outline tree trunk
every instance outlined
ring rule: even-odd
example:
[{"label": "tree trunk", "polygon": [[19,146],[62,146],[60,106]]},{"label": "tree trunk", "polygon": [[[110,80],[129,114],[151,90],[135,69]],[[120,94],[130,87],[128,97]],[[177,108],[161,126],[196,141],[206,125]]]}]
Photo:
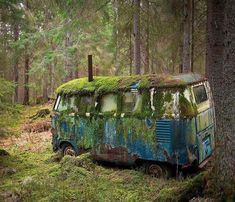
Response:
[{"label": "tree trunk", "polygon": [[114,3],[114,10],[115,8],[114,15],[114,27],[113,31],[115,43],[115,51],[114,55],[115,63],[114,61],[115,69],[115,75],[118,75],[120,71],[120,54],[119,49],[120,49],[119,45],[118,32],[119,14],[119,4],[118,0],[115,0]]},{"label": "tree trunk", "polygon": [[[223,59],[222,61],[224,47],[223,43],[224,39],[223,26],[224,28],[224,8],[225,0],[208,0],[208,20],[207,27],[208,31],[207,46],[206,71],[206,75],[210,82],[213,92],[216,114],[220,114],[222,110],[222,104],[223,94],[220,92],[223,92],[222,83],[223,85],[223,78],[221,77],[221,73],[223,65]],[[222,131],[220,131],[222,123],[220,119],[220,116],[216,116],[217,128],[217,134],[222,134]],[[217,135],[216,140],[217,144],[220,141],[221,135]]]},{"label": "tree trunk", "polygon": [[[19,62],[17,50],[15,50],[14,57],[13,75],[14,83],[15,83],[15,87],[14,102],[17,103],[18,101],[18,85],[19,77],[18,64]],[[14,27],[14,41],[17,42],[19,38],[19,28],[18,24],[15,24]]]},{"label": "tree trunk", "polygon": [[219,92],[224,95],[223,98],[223,108],[222,112],[223,116],[222,125],[223,136],[222,150],[225,155],[220,157],[219,163],[220,167],[220,178],[223,180],[222,183],[225,188],[226,195],[232,200],[232,197],[235,196],[235,161],[235,116],[235,70],[235,14],[235,0],[226,0],[225,13],[224,28],[225,38],[224,42],[223,69],[223,73],[219,75],[223,78],[223,91]]},{"label": "tree trunk", "polygon": [[208,18],[207,25],[208,33],[207,48],[206,75],[211,83],[215,105],[216,121],[216,152],[215,169],[214,186],[219,190],[224,190],[227,196],[232,196],[232,192],[234,192],[234,180],[235,170],[234,172],[235,162],[234,154],[235,150],[234,148],[235,122],[235,104],[234,100],[235,94],[235,76],[234,72],[235,64],[235,19],[234,15],[235,11],[235,2],[232,0],[208,0],[207,9]]},{"label": "tree trunk", "polygon": [[43,103],[46,103],[48,100],[48,77],[49,76],[45,75],[43,77],[43,95],[42,100],[43,98]]},{"label": "tree trunk", "polygon": [[132,71],[133,73],[132,68],[133,55],[132,40],[132,30],[130,26],[129,33],[129,75],[132,75]]},{"label": "tree trunk", "polygon": [[140,50],[140,0],[134,0],[134,24],[133,28],[134,34],[134,62],[135,74],[139,74],[141,73],[141,69]]},{"label": "tree trunk", "polygon": [[72,43],[71,38],[71,33],[67,32],[65,36],[65,52],[66,50],[65,55],[64,62],[65,76],[64,81],[66,82],[72,79],[73,79],[74,75],[73,72],[73,67],[71,59],[71,55],[68,51],[68,48],[71,47]]},{"label": "tree trunk", "polygon": [[192,70],[193,54],[192,56],[193,50],[193,31],[193,8],[194,0],[184,0],[184,25],[183,44],[183,57],[182,61],[183,61],[182,65],[183,70],[182,68],[183,73],[185,73],[192,72],[193,68]]},{"label": "tree trunk", "polygon": [[29,103],[29,56],[27,52],[28,51],[26,46],[25,62],[25,66],[24,69],[25,67],[24,76],[24,96],[23,103],[24,105],[28,105]]},{"label": "tree trunk", "polygon": [[[28,105],[29,103],[29,54],[28,45],[26,41],[25,48],[25,57],[24,74],[24,94],[23,103],[24,105]],[[29,4],[28,0],[25,0],[25,6],[26,10],[29,10]],[[28,22],[28,18],[26,15],[26,19]]]},{"label": "tree trunk", "polygon": [[143,38],[144,40],[142,44],[143,44],[143,50],[144,56],[143,60],[144,64],[144,74],[148,74],[150,72],[149,67],[149,0],[144,0],[143,3],[143,9],[145,13],[145,19],[144,17],[145,21],[146,25],[145,24],[144,32],[144,36]]}]

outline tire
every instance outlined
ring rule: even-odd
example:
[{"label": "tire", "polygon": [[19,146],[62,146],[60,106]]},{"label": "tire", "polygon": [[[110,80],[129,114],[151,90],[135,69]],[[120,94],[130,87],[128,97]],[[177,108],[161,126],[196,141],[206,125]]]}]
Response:
[{"label": "tire", "polygon": [[63,144],[62,147],[62,152],[63,156],[69,155],[70,156],[76,156],[76,152],[74,148],[69,144]]},{"label": "tire", "polygon": [[148,163],[146,163],[145,170],[146,173],[153,177],[160,178],[165,178],[167,179],[171,177],[172,175],[172,169],[168,166],[150,162]]}]

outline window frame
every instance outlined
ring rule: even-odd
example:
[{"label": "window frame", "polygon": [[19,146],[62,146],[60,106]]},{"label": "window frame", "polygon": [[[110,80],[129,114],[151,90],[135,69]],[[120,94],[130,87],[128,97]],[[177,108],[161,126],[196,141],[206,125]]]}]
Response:
[{"label": "window frame", "polygon": [[[73,109],[74,113],[77,113],[78,107],[76,104],[76,95],[71,96],[67,97],[65,96],[59,95],[59,100],[58,104],[56,103],[55,102],[55,106],[54,110],[59,113],[72,109],[72,108],[68,108],[69,104],[68,106],[68,101],[67,99],[72,99],[72,98],[74,99],[73,104],[75,106],[76,106],[77,110],[74,109]],[[66,99],[66,102],[67,102],[66,105],[67,105],[65,110],[60,110],[62,111],[58,110],[58,109],[61,103],[62,99]]]},{"label": "window frame", "polygon": [[[209,97],[205,86],[204,83],[203,84],[197,85],[192,87],[192,90],[194,95],[195,101],[196,104],[199,105],[202,103],[207,101],[208,99],[209,101]],[[195,88],[199,88],[197,87],[203,87],[204,89],[204,91],[206,95],[206,100],[200,101],[198,104],[196,97],[195,90],[194,92]]]},{"label": "window frame", "polygon": [[[90,95],[79,95],[77,106],[78,110],[78,115],[79,113],[82,114],[91,113],[95,111],[95,104],[96,100],[93,94],[88,94]],[[86,104],[86,110],[84,111],[79,110],[82,108],[80,107],[82,98],[85,98],[83,97],[88,97],[92,99],[91,102],[91,104]],[[88,111],[87,109],[88,109],[89,106],[91,110]]]},{"label": "window frame", "polygon": [[[141,112],[142,110],[142,95],[139,91],[135,92],[133,91],[129,90],[131,91],[126,91],[122,92],[121,107],[121,112],[124,113],[130,113]],[[132,96],[135,96],[135,93],[136,93],[136,96],[138,96],[140,97],[136,99],[134,103],[133,109],[130,111],[124,111],[124,102],[125,104],[124,99],[125,93],[131,93]],[[140,111],[138,111],[139,107],[140,106],[136,106],[139,104],[141,105],[140,107]],[[139,102],[141,103],[138,103]]]},{"label": "window frame", "polygon": [[[205,111],[210,108],[210,99],[207,89],[205,85],[205,82],[202,82],[191,86],[191,90],[193,97],[193,101],[196,105],[197,107],[198,113],[200,113],[204,111]],[[203,85],[207,96],[207,100],[204,101],[200,103],[197,103],[196,100],[194,91],[193,87],[194,88],[198,86],[202,86]]]},{"label": "window frame", "polygon": [[[119,105],[118,107],[118,96],[120,96],[116,93],[109,92],[111,93],[104,94],[100,96],[99,95],[98,102],[99,106],[98,109],[99,113],[103,114],[104,113],[117,113]],[[102,99],[106,96],[108,95],[112,95],[116,97],[116,108],[115,110],[107,111],[102,111]],[[95,102],[97,102],[96,100]]]},{"label": "window frame", "polygon": [[60,103],[61,99],[61,95],[57,95],[56,101],[55,102],[53,108],[54,111],[58,112],[58,107]]},{"label": "window frame", "polygon": [[[180,116],[179,103],[179,94],[180,94],[177,88],[173,87],[165,87],[167,88],[161,87],[154,87],[150,89],[150,96],[151,110],[154,112],[158,110],[159,110],[155,105],[155,100],[154,100],[157,93],[163,93],[165,94],[166,92],[171,93],[172,99],[171,108],[172,112],[171,114],[167,113],[164,113],[162,118],[165,118],[169,116],[170,114],[170,117],[177,118]],[[165,104],[164,102],[163,107]]]}]

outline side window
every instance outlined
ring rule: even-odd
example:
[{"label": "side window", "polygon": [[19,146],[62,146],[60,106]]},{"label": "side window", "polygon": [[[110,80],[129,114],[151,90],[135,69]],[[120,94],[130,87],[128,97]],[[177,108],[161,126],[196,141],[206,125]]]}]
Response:
[{"label": "side window", "polygon": [[122,111],[125,112],[129,112],[138,111],[136,110],[140,109],[141,101],[141,95],[137,92],[125,92],[123,95]]},{"label": "side window", "polygon": [[81,96],[79,102],[78,106],[79,110],[79,112],[83,113],[90,112],[93,110],[94,103],[94,99],[93,96]]},{"label": "side window", "polygon": [[156,115],[160,117],[174,117],[178,115],[179,113],[178,106],[177,108],[178,102],[178,94],[176,90],[174,89],[170,90],[163,90],[160,89],[152,91],[151,100],[151,107],[154,112],[155,110]]},{"label": "side window", "polygon": [[201,85],[193,87],[193,91],[196,103],[199,104],[208,100],[208,99],[205,87],[204,85]]},{"label": "side window", "polygon": [[69,110],[74,112],[78,112],[76,111],[78,110],[76,105],[75,104],[75,98],[74,96],[72,97],[61,97],[57,108],[57,111],[61,112],[62,111]]},{"label": "side window", "polygon": [[117,95],[113,94],[108,94],[103,96],[102,95],[100,106],[101,104],[101,112],[108,112],[117,111]]}]

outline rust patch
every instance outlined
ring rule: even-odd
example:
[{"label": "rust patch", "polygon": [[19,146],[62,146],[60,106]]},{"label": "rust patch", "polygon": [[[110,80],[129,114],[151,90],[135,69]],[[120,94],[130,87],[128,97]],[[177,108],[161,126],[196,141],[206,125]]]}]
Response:
[{"label": "rust patch", "polygon": [[134,162],[140,157],[138,155],[129,153],[127,148],[119,146],[114,148],[109,144],[101,144],[103,145],[99,145],[94,149],[93,150],[92,154],[95,160],[100,160],[112,162],[116,162],[116,161],[121,163]]},{"label": "rust patch", "polygon": [[171,157],[165,149],[163,152],[164,157],[165,156],[167,160],[167,162],[172,163],[176,163],[176,156],[174,153]]}]

